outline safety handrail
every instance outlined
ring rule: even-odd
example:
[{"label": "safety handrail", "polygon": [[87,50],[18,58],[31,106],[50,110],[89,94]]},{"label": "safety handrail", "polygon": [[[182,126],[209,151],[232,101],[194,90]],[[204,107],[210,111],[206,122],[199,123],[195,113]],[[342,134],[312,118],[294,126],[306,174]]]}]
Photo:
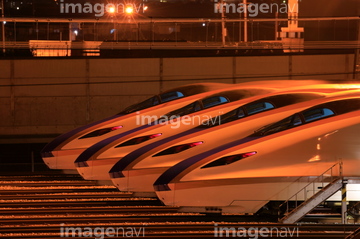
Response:
[{"label": "safety handrail", "polygon": [[[285,215],[287,215],[292,211],[299,207],[302,203],[301,202],[298,206],[299,201],[304,201],[304,202],[309,199],[313,196],[319,191],[320,191],[324,188],[324,184],[328,182],[324,182],[324,178],[328,179],[330,178],[329,183],[330,182],[331,182],[336,178],[341,178],[342,176],[342,161],[339,161],[328,169],[323,173],[314,179],[301,189],[283,203],[279,206],[279,209],[283,208],[284,204],[286,207]],[[294,209],[290,211],[289,208],[289,204],[290,200],[295,202],[295,207]],[[339,172],[338,176],[334,176],[334,168],[339,165]],[[321,183],[321,189],[316,191],[315,187],[315,183]],[[298,198],[300,193],[304,193],[304,200],[299,200]],[[311,186],[313,190],[307,190],[309,186]],[[309,192],[313,192],[309,198]],[[282,210],[279,210],[279,215],[281,211]],[[331,176],[325,176],[329,174]]]}]

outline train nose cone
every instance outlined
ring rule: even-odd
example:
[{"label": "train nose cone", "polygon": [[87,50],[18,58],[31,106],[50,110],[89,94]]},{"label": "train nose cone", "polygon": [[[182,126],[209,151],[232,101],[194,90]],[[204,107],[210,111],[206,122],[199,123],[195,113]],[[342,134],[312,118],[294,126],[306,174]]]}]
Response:
[{"label": "train nose cone", "polygon": [[85,150],[83,149],[73,149],[69,150],[57,150],[47,151],[43,150],[41,153],[41,156],[45,164],[51,169],[76,169],[74,162],[78,156],[80,154]]},{"label": "train nose cone", "polygon": [[51,169],[56,169],[56,158],[53,153],[52,151],[43,151],[40,153],[43,160],[46,165]]}]

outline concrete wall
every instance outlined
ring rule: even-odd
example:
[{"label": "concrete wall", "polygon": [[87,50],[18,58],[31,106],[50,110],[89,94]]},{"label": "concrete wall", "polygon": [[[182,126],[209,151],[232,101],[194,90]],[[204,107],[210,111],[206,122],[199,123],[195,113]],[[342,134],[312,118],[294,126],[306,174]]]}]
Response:
[{"label": "concrete wall", "polygon": [[354,61],[354,55],[294,55],[287,56],[222,57],[202,58],[159,58],[137,59],[101,59],[97,58],[77,59],[53,59],[49,58],[0,60],[0,143],[47,142],[57,135],[79,126],[101,119],[119,112],[127,106],[140,101],[161,91],[189,83],[204,82],[238,83],[243,81],[279,79],[283,80],[304,79],[351,80]]}]

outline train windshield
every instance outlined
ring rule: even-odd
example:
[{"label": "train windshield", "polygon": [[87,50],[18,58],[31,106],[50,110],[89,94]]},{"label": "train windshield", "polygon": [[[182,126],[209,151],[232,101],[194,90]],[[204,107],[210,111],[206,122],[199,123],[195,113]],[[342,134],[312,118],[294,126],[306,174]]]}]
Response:
[{"label": "train windshield", "polygon": [[194,112],[202,110],[202,108],[201,104],[197,101],[193,103],[192,103],[181,108],[170,112],[162,117],[164,119],[172,119],[183,116],[189,114],[193,113]]},{"label": "train windshield", "polygon": [[156,95],[146,100],[134,105],[132,105],[126,108],[122,113],[128,114],[131,113],[148,108],[149,108],[156,105],[167,102],[184,97],[184,95],[182,92],[176,91],[172,91],[174,92],[168,92],[158,95]]},{"label": "train windshield", "polygon": [[302,121],[299,115],[297,114],[292,116],[291,116],[280,121],[276,123],[270,125],[264,128],[257,131],[252,135],[254,136],[263,136],[268,135],[282,131],[293,127],[298,125],[302,124]]},{"label": "train windshield", "polygon": [[275,108],[276,107],[272,104],[268,102],[258,102],[260,103],[255,103],[247,105],[245,107],[246,110],[248,115],[250,115],[265,111],[271,109]]},{"label": "train windshield", "polygon": [[217,96],[213,97],[210,97],[200,101],[197,101],[179,109],[170,112],[162,117],[162,119],[166,119],[168,120],[172,119],[186,115],[205,109],[229,102],[230,101],[226,98],[221,96]]},{"label": "train windshield", "polygon": [[302,113],[298,113],[289,117],[286,118],[278,122],[265,127],[258,130],[252,135],[254,136],[263,136],[268,135],[286,130],[299,125],[317,120],[323,118],[331,116],[336,114],[330,109],[326,108],[315,108],[317,109],[312,109],[305,111]]},{"label": "train windshield", "polygon": [[229,101],[226,97],[220,96],[215,96],[217,97],[213,97],[207,98],[203,100],[202,99],[202,103],[204,108],[205,109],[215,106],[225,103],[229,102]]},{"label": "train windshield", "polygon": [[243,106],[237,109],[231,111],[221,116],[212,118],[200,126],[201,127],[212,127],[230,122],[234,121],[241,118],[265,111],[270,109],[274,109],[275,107],[272,103],[266,102],[258,102],[256,103],[251,103]]},{"label": "train windshield", "polygon": [[225,114],[220,116],[214,117],[200,125],[199,127],[204,128],[212,127],[220,125],[237,120],[238,119],[245,117],[245,113],[243,109],[242,108],[238,108],[238,109],[233,110]]},{"label": "train windshield", "polygon": [[160,95],[161,103],[164,103],[172,100],[177,99],[184,97],[184,94],[178,91],[173,91],[175,92],[169,92],[161,94]]},{"label": "train windshield", "polygon": [[334,115],[334,112],[331,110],[327,108],[318,108],[320,109],[315,109],[307,111],[306,110],[303,114],[305,121],[305,122],[309,122],[322,118],[329,116]]}]

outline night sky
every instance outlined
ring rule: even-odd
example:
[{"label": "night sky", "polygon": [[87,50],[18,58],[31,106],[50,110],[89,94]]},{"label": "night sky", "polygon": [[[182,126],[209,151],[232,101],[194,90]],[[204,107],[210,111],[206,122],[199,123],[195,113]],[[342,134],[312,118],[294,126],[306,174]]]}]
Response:
[{"label": "night sky", "polygon": [[[150,0],[145,4],[149,6],[149,10],[144,15],[138,17],[169,18],[216,18],[219,14],[214,14],[214,3],[210,1],[199,0],[197,1],[175,0],[164,3],[154,0]],[[38,17],[58,17],[87,18],[94,18],[94,14],[60,14],[59,0],[8,0],[4,0],[6,17],[29,17],[33,16]],[[314,17],[337,16],[360,16],[360,0],[301,0],[300,5],[300,17]],[[82,0],[64,0],[64,3],[82,3],[89,2],[93,4],[98,3],[109,3],[109,0],[90,0],[86,1]],[[283,0],[252,0],[251,3],[275,2],[280,4]],[[228,14],[227,18],[235,18],[239,16],[236,14]],[[269,17],[270,18],[274,16],[270,14],[258,15],[263,18]],[[124,2],[118,0],[114,2]]]}]

